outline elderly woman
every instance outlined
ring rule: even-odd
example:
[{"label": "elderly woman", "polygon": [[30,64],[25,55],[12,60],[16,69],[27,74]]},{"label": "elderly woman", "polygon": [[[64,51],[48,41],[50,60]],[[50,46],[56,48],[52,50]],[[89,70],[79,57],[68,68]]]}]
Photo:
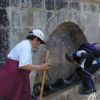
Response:
[{"label": "elderly woman", "polygon": [[32,55],[34,55],[32,51],[34,48],[38,48],[40,45],[41,44],[45,44],[44,39],[45,38],[43,32],[41,30],[37,29],[36,29],[29,33],[29,36],[28,34],[27,39],[22,41],[15,46],[10,52],[7,57],[8,58],[2,69],[0,69],[0,100],[2,99],[3,100],[31,100],[30,85],[29,78],[29,74],[31,70],[41,71],[48,70],[48,68],[49,68],[47,63],[45,63],[41,65],[33,65],[32,62]]}]

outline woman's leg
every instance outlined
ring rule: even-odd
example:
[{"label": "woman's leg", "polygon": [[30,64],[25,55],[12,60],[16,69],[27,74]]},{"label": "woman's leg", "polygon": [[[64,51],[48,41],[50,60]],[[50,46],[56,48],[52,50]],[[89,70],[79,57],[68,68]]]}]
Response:
[{"label": "woman's leg", "polygon": [[[83,92],[85,93],[86,91],[91,92],[94,91],[92,92],[96,91],[94,81],[92,80],[92,76],[95,72],[96,74],[96,71],[98,71],[100,67],[100,65],[98,64],[94,64],[96,65],[93,65],[87,68],[86,67],[84,71],[83,69],[83,72],[81,76],[82,80],[83,88],[85,88],[87,90]],[[91,74],[91,75],[90,76],[90,74]],[[90,90],[91,91],[89,91],[89,90]]]},{"label": "woman's leg", "polygon": [[29,71],[22,70],[18,69],[18,62],[12,60],[8,60],[6,64],[5,64],[3,69],[1,70],[0,71],[0,97],[4,99],[2,100],[31,100],[30,84],[29,81]]}]

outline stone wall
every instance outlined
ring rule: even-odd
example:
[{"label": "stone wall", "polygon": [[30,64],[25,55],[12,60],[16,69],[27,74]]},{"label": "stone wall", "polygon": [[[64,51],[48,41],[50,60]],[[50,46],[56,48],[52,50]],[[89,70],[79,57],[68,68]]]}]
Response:
[{"label": "stone wall", "polygon": [[[100,28],[100,3],[86,2],[79,0],[4,0],[0,1],[0,2],[0,12],[2,16],[0,20],[0,31],[1,29],[0,43],[3,45],[0,45],[2,49],[0,51],[0,56],[1,56],[0,60],[2,63],[5,59],[6,55],[9,51],[16,44],[26,37],[29,31],[36,28],[42,29],[45,34],[48,41],[50,41],[50,38],[55,38],[55,40],[59,39],[60,40],[55,42],[55,46],[53,48],[51,47],[50,51],[51,55],[49,59],[52,65],[52,68],[51,73],[55,73],[56,74],[52,74],[52,77],[55,82],[57,78],[63,76],[63,78],[67,77],[71,74],[70,70],[74,71],[75,67],[67,62],[65,60],[64,55],[66,51],[67,53],[69,48],[71,48],[70,50],[75,50],[78,45],[79,42],[82,42],[79,40],[85,41],[87,40],[92,43],[96,42],[100,43],[100,32],[99,34]],[[68,93],[68,98],[67,96],[65,100],[74,100],[75,95],[74,90],[79,89],[76,87],[73,89],[60,95],[63,97]],[[66,31],[68,31],[70,35],[71,45],[70,47],[68,43],[64,44],[66,42],[62,41],[61,43],[60,39],[61,40],[60,36],[62,36],[62,37],[67,34]],[[39,58],[43,58],[43,55],[41,55],[41,52],[43,52],[44,45],[40,49],[40,51],[36,53],[36,59],[34,59],[34,63],[42,63],[41,59]],[[58,57],[54,56],[51,56],[54,54],[52,50],[58,50],[57,53],[58,53]],[[54,44],[54,41],[48,42],[49,47],[47,48],[50,48],[50,44]],[[76,100],[82,100],[78,94],[77,95],[78,99]],[[64,33],[63,35],[57,34],[59,33]],[[76,39],[76,43],[72,44]],[[62,71],[57,71],[57,69],[59,69]],[[33,80],[33,73],[31,77]],[[66,23],[72,23],[71,25]],[[60,30],[60,24],[62,28]],[[60,44],[60,50],[58,47],[59,47]],[[67,46],[68,48],[67,48],[64,46]],[[61,99],[59,100],[63,100],[65,99]],[[56,45],[58,43],[59,45]],[[100,74],[99,71],[98,74]],[[85,100],[84,97],[83,100]],[[72,46],[74,45],[75,47]],[[54,99],[57,100],[59,99]]]}]

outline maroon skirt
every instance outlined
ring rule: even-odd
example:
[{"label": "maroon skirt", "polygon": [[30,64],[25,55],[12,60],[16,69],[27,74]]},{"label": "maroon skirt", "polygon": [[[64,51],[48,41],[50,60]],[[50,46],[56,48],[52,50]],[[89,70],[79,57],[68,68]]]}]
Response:
[{"label": "maroon skirt", "polygon": [[0,69],[0,98],[3,100],[31,100],[31,93],[30,86],[29,75],[30,71],[28,71],[21,69],[18,68],[19,62],[14,60],[8,59],[4,65],[2,69]]}]

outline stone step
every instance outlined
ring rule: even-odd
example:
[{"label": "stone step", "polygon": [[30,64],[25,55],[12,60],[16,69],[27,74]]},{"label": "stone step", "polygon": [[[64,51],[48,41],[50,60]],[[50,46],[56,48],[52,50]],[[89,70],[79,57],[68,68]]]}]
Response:
[{"label": "stone step", "polygon": [[[88,100],[88,99],[90,95],[83,95],[79,94],[80,86],[80,84],[78,84],[71,87],[67,88],[66,88],[62,90],[57,92],[50,95],[45,98],[47,100]],[[98,89],[96,94],[97,100],[100,100],[100,89],[99,91]],[[100,83],[99,84],[100,86]]]}]

